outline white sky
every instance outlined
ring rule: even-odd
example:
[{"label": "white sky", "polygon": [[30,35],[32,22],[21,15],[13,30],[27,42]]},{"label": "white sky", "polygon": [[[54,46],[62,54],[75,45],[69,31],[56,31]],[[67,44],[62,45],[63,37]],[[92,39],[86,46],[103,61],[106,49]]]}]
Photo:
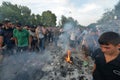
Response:
[{"label": "white sky", "polygon": [[79,24],[87,26],[88,25],[91,23],[93,23],[100,19],[102,15],[105,11],[105,9],[113,9],[116,4],[117,4],[119,0],[5,0],[0,0],[0,4],[1,6],[2,2],[3,1],[11,2],[12,4],[16,4],[24,6],[27,6],[30,10],[31,8],[32,13],[36,14],[40,14],[40,16],[42,12],[48,10],[52,11],[52,13],[54,13],[57,17],[57,23],[60,20],[61,16],[61,15],[65,15],[67,17],[72,17],[79,22]]}]

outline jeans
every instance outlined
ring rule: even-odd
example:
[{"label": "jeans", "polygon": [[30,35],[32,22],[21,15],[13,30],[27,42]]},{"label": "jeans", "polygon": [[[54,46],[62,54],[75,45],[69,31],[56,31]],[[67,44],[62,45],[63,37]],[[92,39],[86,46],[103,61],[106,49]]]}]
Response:
[{"label": "jeans", "polygon": [[39,47],[40,51],[42,52],[44,50],[45,46],[45,41],[44,40],[46,39],[43,38],[38,39],[40,40]]}]

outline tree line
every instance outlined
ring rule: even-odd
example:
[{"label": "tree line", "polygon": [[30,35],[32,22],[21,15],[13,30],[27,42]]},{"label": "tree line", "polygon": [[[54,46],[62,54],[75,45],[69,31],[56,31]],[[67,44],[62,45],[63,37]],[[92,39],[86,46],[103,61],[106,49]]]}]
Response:
[{"label": "tree line", "polygon": [[[23,6],[15,4],[13,4],[9,2],[2,2],[2,5],[0,7],[0,22],[1,22],[5,19],[10,19],[13,23],[20,22],[21,22],[22,25],[29,25],[33,26],[36,25],[34,26],[39,25],[43,25],[47,27],[52,26],[50,27],[55,27],[56,25],[57,19],[56,15],[49,10],[45,11],[43,11],[41,15],[39,14],[35,15],[34,13],[31,13],[31,11],[27,6]],[[63,27],[66,23],[71,23],[74,25],[72,26],[79,27],[84,27],[78,23],[77,20],[75,20],[71,17],[68,18],[63,15],[62,15],[58,25],[59,27]]]},{"label": "tree line", "polygon": [[44,11],[42,14],[42,15],[37,14],[36,16],[34,13],[32,14],[30,9],[28,7],[15,4],[16,5],[14,5],[9,2],[2,2],[2,5],[0,7],[0,22],[1,22],[5,19],[9,19],[10,20],[14,23],[19,22],[21,22],[21,24],[26,25],[33,25],[31,26],[36,25],[41,25],[41,24],[45,26],[56,26],[56,15],[52,13],[52,12],[48,10],[49,11]]},{"label": "tree line", "polygon": [[[50,26],[55,27],[56,25],[57,19],[56,15],[49,10],[45,11],[44,10],[40,16],[40,14],[36,14],[36,16],[33,12],[32,14],[31,11],[27,6],[23,6],[15,4],[11,4],[13,3],[3,1],[1,6],[0,7],[0,22],[1,22],[5,19],[10,19],[13,23],[20,22],[22,23],[20,24],[26,25],[30,25],[34,26],[35,24],[35,26],[39,25],[43,25],[47,27]],[[61,16],[61,20],[59,22],[58,26],[62,27],[67,23],[71,23],[74,25],[72,26],[79,27],[95,27],[96,25],[103,24],[107,22],[110,22],[112,20],[120,20],[120,1],[115,5],[114,9],[110,10],[111,9],[107,9],[100,19],[95,23],[91,23],[90,25],[86,26],[80,25],[76,19],[75,21],[72,17],[68,17],[68,18],[63,15]]]}]

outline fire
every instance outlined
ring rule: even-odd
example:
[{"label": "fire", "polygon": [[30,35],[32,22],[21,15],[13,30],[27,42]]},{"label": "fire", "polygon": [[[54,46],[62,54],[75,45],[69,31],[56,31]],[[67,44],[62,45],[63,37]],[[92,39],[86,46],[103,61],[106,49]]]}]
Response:
[{"label": "fire", "polygon": [[68,63],[72,63],[71,59],[70,61],[70,57],[71,53],[69,49],[67,52],[67,55],[65,59]]}]

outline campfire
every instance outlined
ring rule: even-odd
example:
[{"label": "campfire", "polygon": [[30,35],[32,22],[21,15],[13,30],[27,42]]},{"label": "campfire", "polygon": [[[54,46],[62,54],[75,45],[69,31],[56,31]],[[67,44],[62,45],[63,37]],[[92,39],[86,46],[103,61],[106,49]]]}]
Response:
[{"label": "campfire", "polygon": [[67,57],[66,55],[65,59],[68,63],[72,63],[71,59],[70,55],[71,57],[71,51],[69,49],[67,52]]},{"label": "campfire", "polygon": [[[1,70],[0,75],[0,80],[32,80],[92,80],[91,71],[92,70],[89,66],[85,66],[84,68],[83,61],[78,55],[78,53],[73,53],[72,50],[67,50],[67,53],[62,50],[62,49],[58,47],[59,48],[51,49],[45,53],[41,55],[42,54],[35,54],[37,53],[29,54],[26,53],[21,55],[16,55],[8,57],[5,59],[3,67],[0,70]],[[15,60],[17,56],[17,60],[15,62]],[[49,56],[49,58],[47,57],[46,59],[46,56]],[[4,75],[6,76],[3,76]]]}]

